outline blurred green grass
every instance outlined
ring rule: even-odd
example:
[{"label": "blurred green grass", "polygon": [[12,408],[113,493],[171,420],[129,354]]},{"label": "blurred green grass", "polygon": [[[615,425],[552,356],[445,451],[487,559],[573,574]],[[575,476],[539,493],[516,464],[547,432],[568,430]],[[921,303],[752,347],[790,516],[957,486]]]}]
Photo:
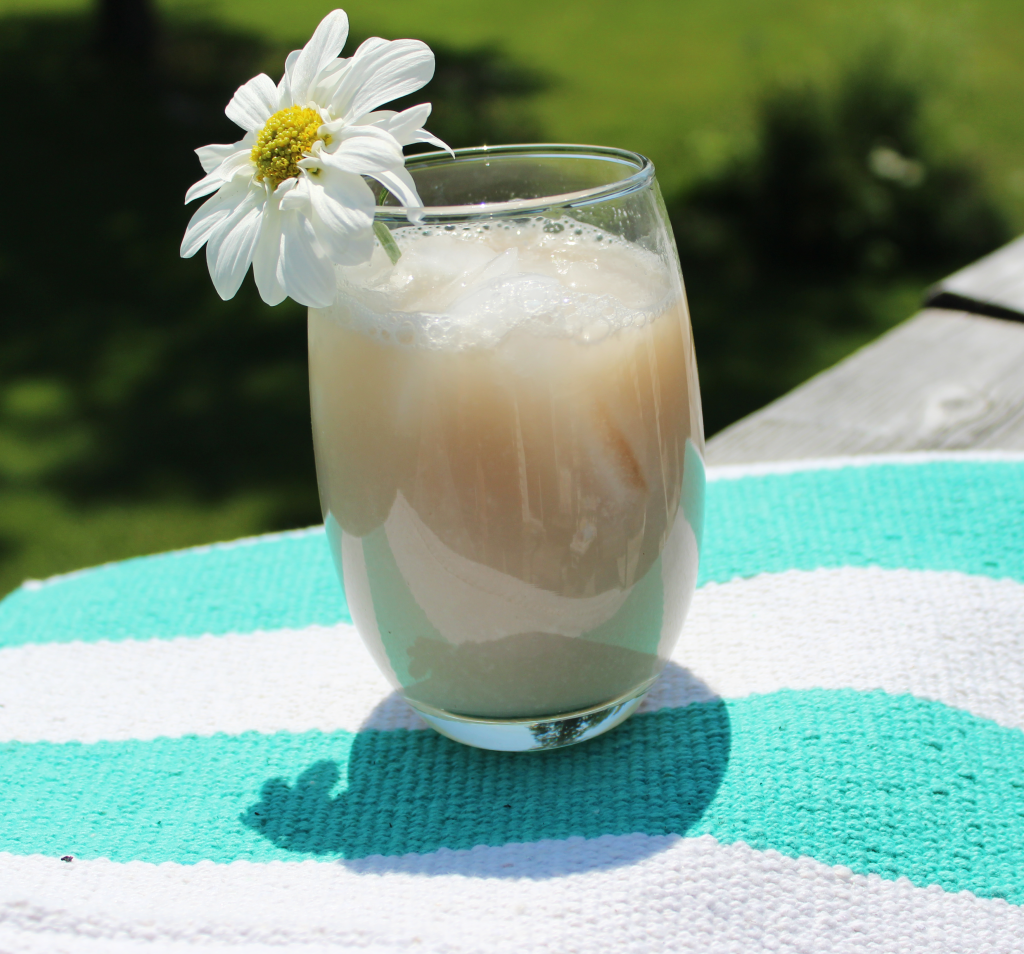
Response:
[{"label": "blurred green grass", "polygon": [[250,535],[265,529],[275,507],[271,496],[240,493],[218,502],[205,505],[192,501],[137,502],[81,507],[70,504],[61,494],[36,489],[17,492],[0,492],[0,541],[9,541],[7,552],[0,548],[0,596],[27,580],[132,556],[175,549]]},{"label": "blurred green grass", "polygon": [[[265,309],[249,290],[227,305],[211,294],[202,260],[180,263],[174,247],[189,213],[180,208],[177,180],[145,206],[117,208],[117,192],[91,212],[101,224],[97,236],[123,255],[122,297],[87,291],[66,320],[47,304],[39,313],[55,334],[42,348],[63,355],[51,369],[45,354],[22,377],[0,381],[0,595],[23,580],[142,553],[235,537],[316,520],[316,499],[301,377],[302,309]],[[865,50],[885,48],[893,71],[928,89],[920,119],[931,156],[967,156],[1012,224],[1024,228],[1024,126],[1017,118],[1024,84],[1024,5],[1006,0],[864,0],[856,5],[835,0],[634,1],[574,0],[560,4],[523,0],[512,9],[462,0],[391,0],[387,3],[347,2],[354,35],[416,36],[474,57],[489,45],[549,82],[520,103],[528,121],[508,112],[482,112],[484,125],[459,125],[459,104],[447,116],[473,142],[482,128],[541,129],[545,139],[617,144],[651,155],[679,217],[700,213],[719,233],[749,235],[748,220],[729,212],[730,167],[759,148],[759,107],[766,90],[803,84],[830,90]],[[831,293],[809,286],[802,302],[785,291],[777,304],[762,309],[758,282],[731,299],[714,300],[722,275],[709,265],[704,302],[697,274],[690,293],[704,319],[697,346],[711,360],[703,386],[738,399],[708,406],[717,427],[830,363],[913,311],[925,282],[938,277],[925,267],[900,275],[854,269]],[[218,3],[163,0],[159,8],[168,18],[207,19],[279,42],[300,45],[332,3],[309,0],[222,0]],[[0,0],[0,14],[90,10],[88,0]],[[769,244],[740,251],[756,276],[772,269]],[[178,140],[166,167],[199,167]],[[30,327],[32,295],[20,289],[7,302],[22,296],[19,321]],[[695,233],[682,243],[699,262],[708,237]],[[839,302],[853,303],[855,315],[820,321]],[[720,352],[733,351],[732,367],[713,361],[716,335]],[[778,352],[768,363],[758,339],[767,334]],[[86,281],[108,251],[91,249]],[[741,175],[730,187],[737,195],[747,188]],[[88,328],[107,342],[94,348]],[[714,180],[719,192],[699,189]],[[199,142],[226,140],[212,133]]]},{"label": "blurred green grass", "polygon": [[[828,86],[865,49],[883,43],[895,51],[905,71],[929,84],[928,123],[945,148],[976,153],[995,195],[1019,229],[1024,229],[1024,125],[1019,119],[1024,83],[1024,5],[1018,0],[720,0],[561,0],[520,0],[512,7],[462,0],[350,0],[344,3],[355,33],[418,37],[462,50],[495,43],[517,62],[550,76],[554,81],[530,107],[553,140],[610,144],[637,150],[653,158],[667,193],[712,172],[737,151],[751,145],[757,97],[768,86],[808,81]],[[335,2],[328,0],[162,0],[161,9],[171,13],[200,14],[274,38],[301,43]],[[0,12],[87,9],[88,0],[0,0]]]}]

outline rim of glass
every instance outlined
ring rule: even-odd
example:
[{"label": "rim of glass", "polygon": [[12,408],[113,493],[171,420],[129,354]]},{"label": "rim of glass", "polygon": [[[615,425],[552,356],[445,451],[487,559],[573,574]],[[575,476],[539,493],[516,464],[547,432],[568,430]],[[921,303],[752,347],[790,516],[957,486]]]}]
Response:
[{"label": "rim of glass", "polygon": [[[406,157],[406,167],[449,165],[485,156],[522,155],[535,157],[605,159],[633,170],[630,174],[609,184],[567,193],[501,202],[445,206],[426,206],[422,220],[443,220],[484,215],[498,217],[517,217],[558,207],[580,207],[627,195],[642,189],[654,178],[655,170],[652,161],[641,154],[620,148],[577,144],[546,144],[540,143],[471,147],[454,150],[454,157],[445,151],[419,153]],[[387,222],[409,222],[402,207],[377,205],[374,219]]]}]

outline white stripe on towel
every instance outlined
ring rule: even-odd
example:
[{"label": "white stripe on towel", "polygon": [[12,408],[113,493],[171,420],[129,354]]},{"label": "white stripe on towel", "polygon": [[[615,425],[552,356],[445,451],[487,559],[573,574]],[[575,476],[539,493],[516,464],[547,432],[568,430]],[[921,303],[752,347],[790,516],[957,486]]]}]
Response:
[{"label": "white stripe on towel", "polygon": [[[1012,727],[1024,728],[1024,584],[950,572],[844,568],[764,575],[700,588],[671,665],[643,704],[644,712],[719,696],[734,698],[781,689],[830,688],[878,689],[937,700]],[[393,693],[350,625],[164,640],[29,645],[0,650],[0,741],[94,741],[245,732],[419,728],[423,725]]]},{"label": "white stripe on towel", "polygon": [[606,952],[621,954],[737,954],[768,949],[780,952],[942,952],[946,954],[1004,954],[1022,949],[1024,910],[1004,902],[856,874],[806,858],[795,859],[738,844],[722,845],[709,836],[692,839],[628,835],[438,852],[398,859],[370,858],[356,864],[303,862],[161,865],[0,856],[0,949],[9,954],[177,953],[189,942],[205,951],[263,954],[262,945],[290,945],[309,954],[325,949],[428,954],[552,954]]}]

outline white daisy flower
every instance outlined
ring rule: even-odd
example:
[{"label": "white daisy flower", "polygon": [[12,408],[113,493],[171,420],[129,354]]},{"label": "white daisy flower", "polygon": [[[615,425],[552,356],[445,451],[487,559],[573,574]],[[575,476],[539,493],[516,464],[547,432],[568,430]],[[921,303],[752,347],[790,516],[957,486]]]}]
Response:
[{"label": "white daisy flower", "polygon": [[405,167],[402,146],[419,141],[450,148],[423,128],[432,106],[425,103],[398,113],[376,107],[425,86],[434,73],[434,56],[422,41],[370,38],[349,59],[338,57],[349,33],[346,12],[335,9],[322,21],[305,47],[288,55],[283,79],[276,85],[263,73],[240,86],[224,112],[247,133],[235,144],[206,146],[195,150],[207,175],[188,190],[185,203],[215,192],[194,214],[181,245],[181,257],[192,257],[205,243],[209,270],[218,294],[226,301],[235,295],[251,263],[261,298],[272,306],[289,297],[306,306],[325,307],[335,299],[334,265],[352,265],[369,261],[373,248],[374,194],[362,176],[375,178],[417,219],[423,204]]}]

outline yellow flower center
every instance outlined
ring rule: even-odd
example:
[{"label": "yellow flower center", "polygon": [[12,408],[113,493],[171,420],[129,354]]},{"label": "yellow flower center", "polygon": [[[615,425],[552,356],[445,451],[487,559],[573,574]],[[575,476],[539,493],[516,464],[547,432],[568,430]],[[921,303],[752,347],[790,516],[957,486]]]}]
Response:
[{"label": "yellow flower center", "polygon": [[298,163],[318,139],[317,130],[324,123],[318,111],[305,107],[293,106],[274,112],[260,132],[251,153],[251,159],[257,167],[256,180],[269,180],[274,188],[283,180],[298,176],[299,170]]}]

